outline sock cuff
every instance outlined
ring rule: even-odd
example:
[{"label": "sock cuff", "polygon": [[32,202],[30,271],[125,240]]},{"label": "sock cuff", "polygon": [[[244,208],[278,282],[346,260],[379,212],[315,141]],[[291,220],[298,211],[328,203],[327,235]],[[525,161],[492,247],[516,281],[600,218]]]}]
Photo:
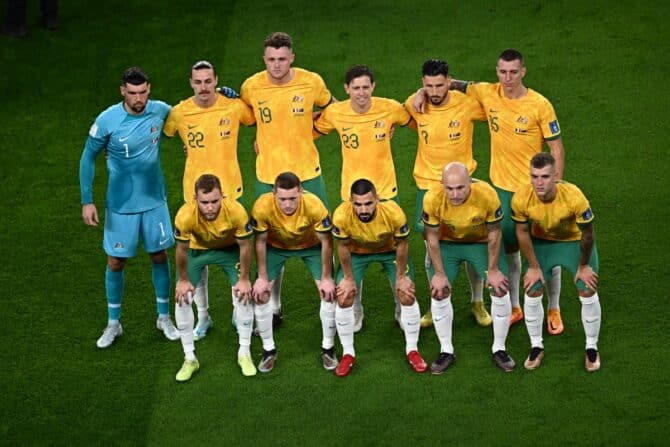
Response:
[{"label": "sock cuff", "polygon": [[597,292],[593,295],[589,297],[584,297],[580,296],[579,298],[582,304],[592,304],[598,301],[599,301],[599,297]]}]

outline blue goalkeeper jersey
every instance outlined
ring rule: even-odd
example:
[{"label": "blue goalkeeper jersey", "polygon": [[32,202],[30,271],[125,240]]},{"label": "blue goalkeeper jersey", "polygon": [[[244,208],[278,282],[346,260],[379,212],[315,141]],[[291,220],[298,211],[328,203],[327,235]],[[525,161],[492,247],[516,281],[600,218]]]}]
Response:
[{"label": "blue goalkeeper jersey", "polygon": [[126,112],[122,102],[108,108],[97,117],[90,130],[80,162],[80,184],[82,204],[93,203],[93,181],[95,173],[95,159],[104,148],[107,152],[108,185],[106,196],[106,208],[117,213],[138,213],[153,209],[166,203],[166,186],[160,163],[160,144],[164,122],[170,110],[170,106],[163,102],[148,100],[145,110],[141,115],[133,115]]}]

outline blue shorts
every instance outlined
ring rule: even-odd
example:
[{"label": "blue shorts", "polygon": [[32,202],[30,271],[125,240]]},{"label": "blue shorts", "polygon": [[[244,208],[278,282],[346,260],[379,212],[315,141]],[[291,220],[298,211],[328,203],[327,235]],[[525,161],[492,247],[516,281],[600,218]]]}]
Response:
[{"label": "blue shorts", "polygon": [[106,209],[105,216],[103,247],[106,253],[110,256],[122,258],[127,258],[135,256],[140,238],[147,253],[155,253],[172,247],[175,242],[167,203],[151,210],[140,213],[120,214]]}]

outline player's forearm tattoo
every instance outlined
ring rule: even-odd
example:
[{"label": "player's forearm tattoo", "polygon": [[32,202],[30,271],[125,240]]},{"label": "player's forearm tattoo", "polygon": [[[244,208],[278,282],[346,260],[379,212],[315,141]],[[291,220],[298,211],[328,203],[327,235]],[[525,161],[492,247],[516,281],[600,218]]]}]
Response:
[{"label": "player's forearm tattoo", "polygon": [[452,79],[450,85],[449,89],[452,90],[458,90],[464,93],[466,92],[467,88],[468,85],[473,82],[458,80]]},{"label": "player's forearm tattoo", "polygon": [[588,225],[581,228],[582,232],[582,237],[580,241],[580,258],[579,265],[587,265],[589,262],[592,250],[594,243],[594,233],[592,225]]}]

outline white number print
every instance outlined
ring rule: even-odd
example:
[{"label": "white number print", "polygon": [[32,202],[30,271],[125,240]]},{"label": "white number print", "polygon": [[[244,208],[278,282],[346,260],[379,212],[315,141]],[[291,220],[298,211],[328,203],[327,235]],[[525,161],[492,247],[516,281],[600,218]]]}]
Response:
[{"label": "white number print", "polygon": [[124,143],[125,153],[126,158],[129,158],[129,147],[127,143]]}]

